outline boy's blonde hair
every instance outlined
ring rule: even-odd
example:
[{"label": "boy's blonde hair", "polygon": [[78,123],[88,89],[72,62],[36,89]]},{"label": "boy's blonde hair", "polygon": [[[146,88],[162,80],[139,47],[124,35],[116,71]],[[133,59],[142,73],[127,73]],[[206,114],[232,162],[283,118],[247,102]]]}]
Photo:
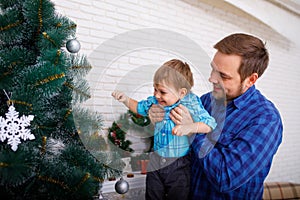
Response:
[{"label": "boy's blonde hair", "polygon": [[176,88],[174,89],[177,89],[186,88],[188,92],[190,91],[194,84],[193,75],[191,71],[190,67],[187,63],[177,59],[173,59],[164,63],[155,73],[153,81],[154,81],[154,84],[160,84],[164,83],[166,84],[170,84]]}]

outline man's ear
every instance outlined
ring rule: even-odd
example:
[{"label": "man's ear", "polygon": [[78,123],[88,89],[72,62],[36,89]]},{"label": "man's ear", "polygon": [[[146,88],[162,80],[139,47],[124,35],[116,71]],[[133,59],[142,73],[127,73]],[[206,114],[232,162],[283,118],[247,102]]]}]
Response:
[{"label": "man's ear", "polygon": [[249,77],[246,78],[244,88],[248,89],[249,88],[254,85],[258,78],[258,74],[256,73],[251,74]]},{"label": "man's ear", "polygon": [[179,92],[180,98],[180,99],[184,97],[187,93],[187,89],[185,88],[181,88]]},{"label": "man's ear", "polygon": [[255,84],[255,83],[258,78],[258,74],[256,73],[254,73],[250,75],[249,78],[249,82],[248,80],[249,87],[250,87]]}]

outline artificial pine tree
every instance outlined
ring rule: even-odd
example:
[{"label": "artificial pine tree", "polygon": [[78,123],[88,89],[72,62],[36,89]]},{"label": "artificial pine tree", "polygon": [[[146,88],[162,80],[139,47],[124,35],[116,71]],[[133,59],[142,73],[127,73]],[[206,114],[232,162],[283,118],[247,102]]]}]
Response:
[{"label": "artificial pine tree", "polygon": [[[67,42],[75,38],[76,24],[67,18],[56,13],[53,2],[47,0],[0,0],[0,196],[9,199],[90,199],[97,194],[103,180],[111,176],[121,176],[121,169],[113,168],[110,160],[101,161],[100,157],[106,157],[99,146],[104,143],[96,143],[92,149],[87,149],[79,137],[85,138],[85,141],[90,141],[89,134],[96,138],[93,143],[98,140],[95,134],[102,127],[100,113],[91,113],[77,105],[90,98],[88,85],[84,77],[88,72],[91,66],[85,56],[74,54],[77,50],[68,52],[64,47]],[[102,155],[96,159],[96,154]],[[118,158],[112,161],[118,162]],[[115,166],[120,166],[119,162]]]}]

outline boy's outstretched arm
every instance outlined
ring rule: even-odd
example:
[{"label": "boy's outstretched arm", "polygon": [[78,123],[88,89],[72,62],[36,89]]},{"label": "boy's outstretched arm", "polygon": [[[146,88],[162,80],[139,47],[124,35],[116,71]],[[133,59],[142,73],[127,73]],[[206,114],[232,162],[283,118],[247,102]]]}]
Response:
[{"label": "boy's outstretched arm", "polygon": [[129,97],[123,92],[121,91],[114,91],[113,93],[112,91],[112,96],[118,101],[123,103],[128,109],[135,113],[137,113],[137,108],[138,102],[136,100]]}]

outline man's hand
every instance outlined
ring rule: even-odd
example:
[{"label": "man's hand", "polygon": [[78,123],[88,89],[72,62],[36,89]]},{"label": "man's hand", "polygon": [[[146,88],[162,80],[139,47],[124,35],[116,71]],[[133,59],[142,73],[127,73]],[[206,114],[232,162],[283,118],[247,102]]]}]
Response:
[{"label": "man's hand", "polygon": [[170,114],[170,117],[175,124],[178,125],[185,125],[192,124],[193,122],[193,120],[190,114],[188,109],[184,106],[180,104],[180,105],[173,109]]},{"label": "man's hand", "polygon": [[165,113],[163,107],[155,104],[153,104],[149,110],[148,115],[152,123],[155,124],[155,123],[163,120]]}]

